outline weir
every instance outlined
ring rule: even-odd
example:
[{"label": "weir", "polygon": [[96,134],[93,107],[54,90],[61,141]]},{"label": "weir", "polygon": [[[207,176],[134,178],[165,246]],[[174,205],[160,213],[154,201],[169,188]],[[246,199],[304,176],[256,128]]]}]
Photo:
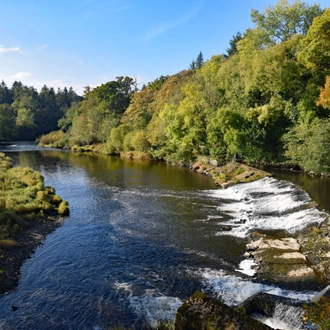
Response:
[{"label": "weir", "polygon": [[[314,222],[321,222],[326,214],[314,208],[296,212],[296,208],[309,203],[311,197],[296,186],[287,182],[270,178],[231,187],[225,190],[218,190],[210,178],[198,175],[187,169],[154,162],[139,162],[103,156],[93,157],[54,150],[44,150],[34,146],[17,143],[17,147],[11,147],[11,156],[15,164],[25,167],[31,165],[45,177],[45,185],[56,186],[57,193],[70,202],[71,214],[62,227],[53,232],[24,264],[18,289],[0,298],[0,329],[22,328],[43,329],[70,327],[74,328],[105,329],[120,324],[128,328],[134,326],[143,328],[145,324],[155,324],[163,318],[173,320],[180,304],[195,291],[200,290],[219,298],[229,306],[236,306],[252,295],[261,292],[307,301],[318,292],[292,291],[252,281],[245,275],[236,271],[242,259],[242,247],[250,230],[297,230]],[[284,307],[278,306],[275,319],[284,320],[286,311]],[[231,231],[220,230],[222,225],[231,226]],[[11,306],[19,307],[14,313]]]}]

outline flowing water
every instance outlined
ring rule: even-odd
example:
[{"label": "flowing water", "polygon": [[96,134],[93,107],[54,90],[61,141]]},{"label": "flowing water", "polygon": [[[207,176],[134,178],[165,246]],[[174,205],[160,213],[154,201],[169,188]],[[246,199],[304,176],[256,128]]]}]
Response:
[{"label": "flowing water", "polygon": [[[293,183],[273,178],[266,178],[249,184],[237,185],[226,190],[217,189],[210,178],[196,174],[187,169],[158,162],[134,161],[104,156],[96,157],[55,150],[46,150],[24,142],[1,147],[17,165],[31,167],[44,175],[46,185],[56,186],[56,192],[69,201],[71,214],[60,228],[56,229],[24,264],[21,271],[22,275],[17,290],[0,297],[0,329],[109,329],[121,324],[127,328],[142,329],[147,325],[155,326],[158,320],[173,320],[178,307],[196,290],[202,290],[221,299],[229,305],[236,305],[255,293],[262,291],[304,300],[312,297],[316,293],[311,291],[297,292],[253,282],[241,262],[248,233],[254,229],[273,231],[283,230],[294,232],[309,224],[323,221],[328,214],[308,205],[311,199],[308,194]],[[223,231],[226,226],[232,227],[232,231]],[[19,310],[13,311],[11,306],[17,306]]]}]

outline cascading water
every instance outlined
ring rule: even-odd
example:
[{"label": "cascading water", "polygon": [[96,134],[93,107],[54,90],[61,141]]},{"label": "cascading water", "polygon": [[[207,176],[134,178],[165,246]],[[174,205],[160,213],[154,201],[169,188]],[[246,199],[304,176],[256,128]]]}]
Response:
[{"label": "cascading water", "polygon": [[[296,292],[252,282],[249,277],[237,271],[241,262],[247,235],[251,230],[258,229],[295,231],[311,223],[320,223],[327,215],[314,207],[308,207],[310,199],[306,193],[291,183],[270,178],[221,190],[215,188],[211,179],[194,173],[188,170],[160,163],[140,162],[101,156],[97,158],[51,150],[35,149],[29,144],[27,152],[14,152],[10,154],[16,164],[32,167],[43,174],[47,185],[55,186],[58,194],[70,202],[71,213],[63,225],[51,234],[23,266],[21,280],[16,291],[0,297],[0,329],[104,329],[121,324],[128,328],[142,329],[147,324],[155,325],[159,319],[173,320],[178,307],[196,290],[202,290],[220,299],[230,306],[235,306],[253,294],[261,291],[307,301],[317,292]],[[11,146],[11,152],[25,147],[17,143],[17,147]],[[222,226],[232,226],[232,231],[221,231]],[[15,311],[11,310],[13,305],[19,308]]]},{"label": "cascading water", "polygon": [[275,310],[273,316],[269,318],[263,317],[259,315],[256,315],[253,317],[274,329],[283,330],[297,330],[308,329],[302,323],[302,319],[303,311],[301,308],[290,306],[283,304],[279,303],[275,306]]}]

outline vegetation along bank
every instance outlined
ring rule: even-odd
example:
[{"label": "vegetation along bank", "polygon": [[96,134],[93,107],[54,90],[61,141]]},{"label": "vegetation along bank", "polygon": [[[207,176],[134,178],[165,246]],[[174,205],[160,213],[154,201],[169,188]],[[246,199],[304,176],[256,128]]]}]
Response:
[{"label": "vegetation along bank", "polygon": [[54,188],[44,186],[44,180],[41,174],[28,168],[16,167],[12,167],[11,160],[2,153],[0,153],[0,188],[1,192],[0,199],[0,293],[10,290],[16,285],[19,277],[19,270],[22,264],[43,240],[45,236],[55,228],[60,225],[63,219],[69,212],[68,203],[62,200],[60,196],[55,194]]},{"label": "vegetation along bank", "polygon": [[[266,8],[263,13],[252,9],[251,17],[254,27],[245,31],[236,33],[230,41],[225,54],[217,54],[204,62],[202,51],[191,64],[176,74],[162,76],[139,88],[134,78],[121,76],[93,89],[86,86],[83,98],[76,95],[72,89],[54,90],[45,86],[39,92],[16,81],[9,89],[3,81],[0,87],[0,140],[34,139],[42,135],[39,140],[41,145],[78,150],[90,150],[105,154],[147,157],[192,164],[201,159],[212,159],[221,164],[233,159],[245,164],[264,164],[297,166],[305,171],[330,175],[330,9],[297,1],[280,0],[276,5]],[[19,171],[10,167],[7,159],[1,156],[3,165],[1,169],[3,191],[11,195],[1,195],[0,204],[2,214],[1,231],[2,250],[7,251],[9,246],[15,245],[13,238],[20,228],[36,217],[44,219],[62,205],[51,188],[44,188],[42,178],[26,169]],[[252,170],[237,167],[235,175],[228,169],[218,170],[197,162],[194,169],[213,174],[219,184],[238,182],[240,173],[246,179],[253,179]],[[7,179],[16,187],[24,186],[26,193],[18,195],[6,186]],[[301,239],[301,247],[309,240]]]}]

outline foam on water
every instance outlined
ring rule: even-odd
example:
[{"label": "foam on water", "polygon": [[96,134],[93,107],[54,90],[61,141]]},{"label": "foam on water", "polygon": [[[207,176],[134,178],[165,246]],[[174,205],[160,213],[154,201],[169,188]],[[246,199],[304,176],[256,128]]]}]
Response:
[{"label": "foam on water", "polygon": [[[224,189],[215,190],[208,193],[212,196],[220,199],[221,203],[217,209],[225,214],[229,220],[221,223],[232,227],[232,231],[220,231],[215,235],[231,235],[239,237],[246,237],[249,232],[253,230],[285,230],[290,233],[294,233],[310,224],[323,222],[328,214],[319,210],[311,204],[311,199],[308,194],[297,186],[289,182],[279,180],[267,177],[254,182],[244,184],[240,184]],[[211,219],[210,215],[207,219]]]},{"label": "foam on water", "polygon": [[287,330],[299,330],[305,328],[301,321],[303,313],[303,310],[300,308],[292,306],[288,306],[280,303],[275,306],[275,310],[273,316],[270,318],[268,318],[256,315],[255,318],[274,329]]},{"label": "foam on water", "polygon": [[205,269],[191,270],[190,271],[202,279],[203,284],[203,288],[205,292],[215,296],[230,306],[237,306],[251,296],[260,292],[264,292],[275,295],[305,301],[310,299],[318,292],[312,291],[302,291],[285,290],[275,286],[260,284],[262,283],[256,283],[234,275],[229,275],[222,270],[217,270],[206,268]]},{"label": "foam on water", "polygon": [[176,297],[172,297],[161,295],[154,290],[146,290],[145,294],[138,296],[130,295],[129,300],[131,306],[135,312],[139,315],[143,315],[146,320],[147,320],[151,327],[156,327],[158,321],[174,321],[177,310],[183,303],[183,301]]},{"label": "foam on water", "polygon": [[241,261],[239,265],[239,269],[236,270],[238,271],[249,276],[252,276],[256,274],[255,270],[252,268],[257,265],[253,260],[246,259],[246,260]]}]

